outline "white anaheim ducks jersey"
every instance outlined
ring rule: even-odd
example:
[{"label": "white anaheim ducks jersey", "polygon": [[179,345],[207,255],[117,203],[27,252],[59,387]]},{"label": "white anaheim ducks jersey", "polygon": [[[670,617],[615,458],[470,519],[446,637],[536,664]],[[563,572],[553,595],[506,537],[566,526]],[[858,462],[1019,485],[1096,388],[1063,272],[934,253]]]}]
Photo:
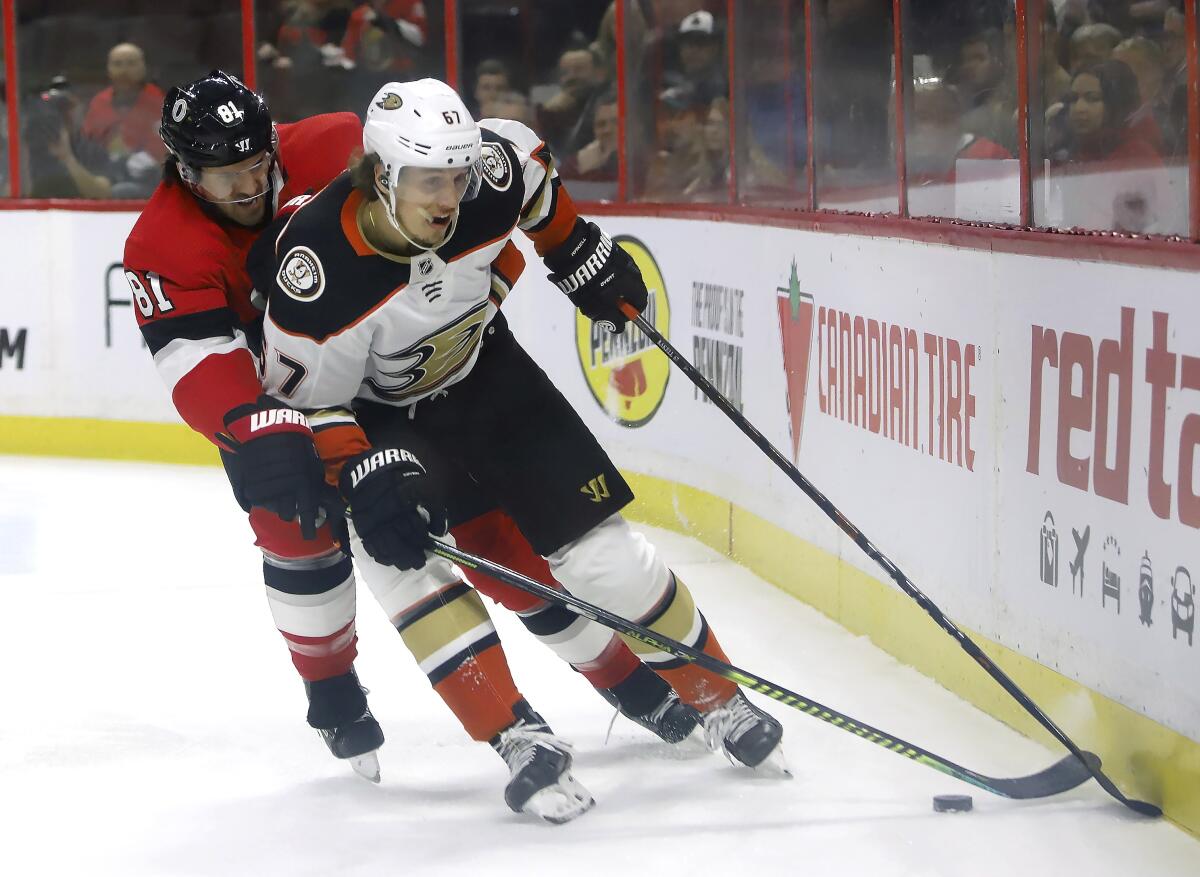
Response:
[{"label": "white anaheim ducks jersey", "polygon": [[294,212],[280,230],[264,234],[248,260],[257,290],[265,290],[269,301],[264,322],[264,388],[303,411],[343,406],[358,398],[404,407],[465,378],[477,360],[484,330],[524,268],[524,259],[509,238],[515,229],[561,241],[573,226],[577,214],[559,183],[546,146],[526,126],[512,121],[486,120],[481,123],[483,183],[477,197],[462,204],[454,235],[441,248],[410,258],[384,256],[366,244],[356,218],[362,198],[346,172]]}]

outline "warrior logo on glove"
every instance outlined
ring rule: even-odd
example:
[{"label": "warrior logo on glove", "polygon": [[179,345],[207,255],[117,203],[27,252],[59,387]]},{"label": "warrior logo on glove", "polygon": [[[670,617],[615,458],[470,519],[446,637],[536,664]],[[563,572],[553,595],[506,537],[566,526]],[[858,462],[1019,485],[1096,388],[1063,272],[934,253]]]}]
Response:
[{"label": "warrior logo on glove", "polygon": [[612,333],[621,334],[629,319],[621,308],[622,303],[630,305],[640,313],[645,309],[648,297],[646,286],[634,261],[622,248],[613,246],[611,239],[594,223],[577,218],[574,229],[564,243],[544,258],[544,263],[554,272],[548,277],[586,316]]}]

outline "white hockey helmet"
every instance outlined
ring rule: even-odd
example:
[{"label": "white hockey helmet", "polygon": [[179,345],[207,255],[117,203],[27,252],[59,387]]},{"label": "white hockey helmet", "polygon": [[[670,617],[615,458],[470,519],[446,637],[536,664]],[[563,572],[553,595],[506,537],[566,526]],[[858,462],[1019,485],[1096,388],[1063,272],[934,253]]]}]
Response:
[{"label": "white hockey helmet", "polygon": [[379,89],[368,107],[363,132],[364,152],[379,156],[384,172],[382,180],[377,182],[378,193],[389,206],[388,217],[395,228],[407,238],[396,217],[397,190],[404,167],[459,170],[468,169],[467,184],[461,200],[470,200],[478,194],[481,182],[481,132],[457,92],[437,79],[428,78],[408,82],[389,82]]}]

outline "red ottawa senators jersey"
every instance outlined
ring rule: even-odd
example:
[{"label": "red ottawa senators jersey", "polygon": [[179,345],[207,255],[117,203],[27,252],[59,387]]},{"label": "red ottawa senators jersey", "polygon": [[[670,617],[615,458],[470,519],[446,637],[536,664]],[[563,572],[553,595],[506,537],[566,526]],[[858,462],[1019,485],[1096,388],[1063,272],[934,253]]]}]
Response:
[{"label": "red ottawa senators jersey", "polygon": [[[253,401],[263,392],[257,362],[247,339],[259,337],[264,303],[255,300],[244,260],[262,230],[222,221],[178,180],[160,182],[128,237],[124,254],[125,274],[132,290],[135,318],[180,416],[194,429],[218,444],[225,414],[234,407]],[[362,147],[362,126],[352,113],[335,113],[278,126],[278,147],[272,176],[275,213],[298,197],[321,189],[346,168],[351,152]]]}]

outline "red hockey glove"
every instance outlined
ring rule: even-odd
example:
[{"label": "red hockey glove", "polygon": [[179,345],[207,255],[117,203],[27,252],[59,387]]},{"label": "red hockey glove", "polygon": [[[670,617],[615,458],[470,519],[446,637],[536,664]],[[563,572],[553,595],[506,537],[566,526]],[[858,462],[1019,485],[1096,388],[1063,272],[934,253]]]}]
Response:
[{"label": "red hockey glove", "polygon": [[226,432],[233,444],[234,459],[230,471],[235,494],[244,507],[257,506],[267,509],[287,521],[298,520],[303,538],[312,541],[326,514],[320,502],[326,489],[324,469],[315,446],[312,432],[303,414],[264,394],[253,404],[238,406],[225,415]]}]

